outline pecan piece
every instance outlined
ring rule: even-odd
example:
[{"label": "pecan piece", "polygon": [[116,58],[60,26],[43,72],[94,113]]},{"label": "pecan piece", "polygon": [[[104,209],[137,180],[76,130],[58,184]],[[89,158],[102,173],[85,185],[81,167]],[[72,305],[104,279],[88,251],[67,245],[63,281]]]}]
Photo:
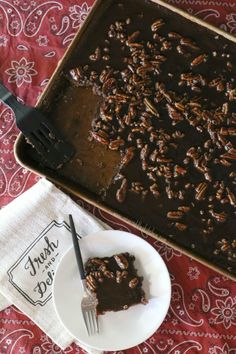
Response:
[{"label": "pecan piece", "polygon": [[129,286],[130,288],[134,288],[138,285],[139,281],[137,277],[134,278],[129,281]]},{"label": "pecan piece", "polygon": [[179,210],[185,213],[187,213],[190,209],[190,207],[188,206],[179,206],[178,209]]},{"label": "pecan piece", "polygon": [[106,133],[102,131],[98,131],[100,132],[90,132],[91,135],[94,140],[104,145],[108,145],[109,143],[109,141],[105,136]]},{"label": "pecan piece", "polygon": [[231,166],[231,163],[225,159],[220,159],[219,163],[223,165],[224,166],[228,167]]},{"label": "pecan piece", "polygon": [[102,83],[104,83],[113,73],[113,69],[104,69],[101,73],[99,77],[99,81]]},{"label": "pecan piece", "polygon": [[122,139],[118,139],[111,141],[109,145],[109,149],[112,150],[118,150],[123,144],[124,146],[124,140]]},{"label": "pecan piece", "polygon": [[89,276],[86,276],[86,283],[87,287],[91,290],[90,291],[94,292],[96,289],[96,282],[95,278],[91,275],[87,275]]},{"label": "pecan piece", "polygon": [[155,32],[159,30],[165,23],[163,19],[159,19],[155,21],[151,26],[152,33],[153,32]]},{"label": "pecan piece", "polygon": [[120,255],[115,255],[114,257],[116,262],[120,268],[120,269],[124,270],[128,268],[129,264],[128,261],[123,254],[118,254]]},{"label": "pecan piece", "polygon": [[189,53],[184,46],[180,45],[179,44],[176,48],[178,53],[185,56],[185,57],[189,57],[191,55]]},{"label": "pecan piece", "polygon": [[183,216],[183,212],[181,211],[170,211],[167,213],[167,217],[170,219],[181,219]]},{"label": "pecan piece", "polygon": [[143,77],[148,73],[146,72],[150,72],[154,70],[153,66],[151,65],[146,65],[144,66],[140,66],[136,69],[138,70],[136,71],[139,76]]},{"label": "pecan piece", "polygon": [[103,272],[104,276],[110,279],[114,278],[115,276],[113,272],[108,270],[104,270]]},{"label": "pecan piece", "polygon": [[191,62],[191,66],[194,67],[199,65],[204,62],[206,62],[207,58],[207,55],[206,54],[202,54],[197,57]]},{"label": "pecan piece", "polygon": [[84,73],[82,68],[80,67],[78,67],[70,70],[70,74],[73,80],[78,82],[79,81],[82,79],[82,81],[84,77]]},{"label": "pecan piece", "polygon": [[128,46],[131,48],[135,48],[142,49],[144,47],[143,44],[135,42],[130,42],[132,43],[129,42]]},{"label": "pecan piece", "polygon": [[116,194],[116,198],[118,202],[123,203],[125,200],[127,192],[128,182],[126,178],[125,178],[122,180],[121,187],[117,190]]},{"label": "pecan piece", "polygon": [[125,270],[124,269],[121,273],[122,278],[125,279],[127,278],[128,274],[129,273]]},{"label": "pecan piece", "polygon": [[202,182],[197,186],[196,191],[197,192],[195,196],[196,200],[203,200],[205,197],[205,195],[207,187],[207,183],[206,182]]},{"label": "pecan piece", "polygon": [[229,199],[231,205],[235,207],[236,205],[236,197],[232,191],[227,187],[226,186],[227,194],[227,195]]},{"label": "pecan piece", "polygon": [[117,283],[121,283],[122,279],[122,275],[121,271],[116,271],[116,281]]},{"label": "pecan piece", "polygon": [[224,238],[219,241],[217,243],[218,249],[219,247],[221,251],[224,252],[225,252],[230,249],[230,244],[228,240]]},{"label": "pecan piece", "polygon": [[182,223],[176,222],[175,225],[176,228],[181,231],[185,231],[187,229],[187,225]]},{"label": "pecan piece", "polygon": [[128,45],[138,38],[140,34],[140,31],[136,31],[134,32],[129,36],[128,37],[127,43],[126,44]]},{"label": "pecan piece", "polygon": [[169,38],[176,39],[180,39],[181,37],[182,36],[178,33],[174,32],[169,32],[168,35]]},{"label": "pecan piece", "polygon": [[155,150],[150,154],[149,159],[153,162],[155,162],[158,155],[158,150],[157,149],[153,149]]},{"label": "pecan piece", "polygon": [[228,89],[229,100],[231,101],[236,100],[236,89],[230,89],[229,91]]},{"label": "pecan piece", "polygon": [[172,105],[168,104],[166,105],[168,112],[169,116],[172,120],[177,121],[182,121],[183,119],[183,115],[175,109]]},{"label": "pecan piece", "polygon": [[234,239],[231,244],[232,248],[236,249],[236,239]]},{"label": "pecan piece", "polygon": [[230,149],[228,152],[220,156],[222,158],[228,160],[236,160],[236,149]]},{"label": "pecan piece", "polygon": [[220,130],[220,134],[225,136],[229,135],[227,136],[236,136],[236,128],[228,128],[222,127]]},{"label": "pecan piece", "polygon": [[107,96],[107,99],[109,103],[113,103],[114,101],[118,103],[127,103],[127,102],[130,98],[130,96],[124,94],[120,94],[116,93],[118,94],[112,95]]},{"label": "pecan piece", "polygon": [[160,196],[160,191],[159,193],[158,187],[156,183],[155,183],[150,186],[150,190],[154,197],[157,198]]},{"label": "pecan piece", "polygon": [[155,57],[155,61],[151,61],[152,64],[158,63],[159,64],[165,62],[167,59],[167,57],[163,55],[156,55]]},{"label": "pecan piece", "polygon": [[158,117],[159,117],[159,114],[157,110],[153,104],[150,99],[146,98],[144,98],[144,104],[147,110],[148,111],[154,115]]},{"label": "pecan piece", "polygon": [[95,50],[95,52],[89,56],[89,59],[92,61],[98,61],[101,57],[101,50],[98,46]]},{"label": "pecan piece", "polygon": [[222,80],[219,76],[218,78],[216,78],[210,81],[208,85],[210,87],[217,87],[217,86],[221,81]]},{"label": "pecan piece", "polygon": [[172,159],[164,157],[157,157],[156,160],[157,162],[164,163],[169,163],[173,161]]},{"label": "pecan piece", "polygon": [[218,213],[213,210],[209,210],[209,212],[218,222],[222,222],[222,223],[226,221],[227,215],[225,212]]},{"label": "pecan piece", "polygon": [[90,259],[90,261],[91,263],[96,265],[99,266],[105,265],[105,262],[102,260],[98,258],[94,258]]},{"label": "pecan piece", "polygon": [[180,44],[184,46],[186,46],[194,50],[198,50],[199,48],[194,41],[190,40],[192,39],[182,37],[180,41]]},{"label": "pecan piece", "polygon": [[229,112],[229,104],[230,103],[226,102],[222,105],[222,110],[223,114],[227,115]]},{"label": "pecan piece", "polygon": [[102,273],[99,271],[95,271],[90,273],[98,282],[102,283],[103,282]]},{"label": "pecan piece", "polygon": [[125,152],[125,153],[121,160],[121,165],[124,166],[128,165],[131,160],[133,159],[134,155],[135,148],[134,147],[130,147],[126,149]]},{"label": "pecan piece", "polygon": [[140,159],[142,160],[146,160],[148,156],[150,148],[149,150],[149,148],[148,144],[145,144],[143,148],[141,149],[140,154]]},{"label": "pecan piece", "polygon": [[109,78],[103,83],[102,90],[103,95],[106,96],[110,94],[116,86],[116,79],[111,77],[112,78]]},{"label": "pecan piece", "polygon": [[187,172],[188,171],[184,168],[180,166],[176,165],[174,169],[175,169],[175,175],[177,176],[181,175],[184,176]]},{"label": "pecan piece", "polygon": [[185,107],[182,103],[178,102],[175,102],[174,106],[175,104],[175,106],[179,111],[184,112],[185,111]]},{"label": "pecan piece", "polygon": [[173,49],[172,48],[171,42],[167,41],[166,41],[162,42],[162,44],[161,51],[165,51]]},{"label": "pecan piece", "polygon": [[145,297],[142,297],[141,299],[141,303],[146,305],[148,302]]}]

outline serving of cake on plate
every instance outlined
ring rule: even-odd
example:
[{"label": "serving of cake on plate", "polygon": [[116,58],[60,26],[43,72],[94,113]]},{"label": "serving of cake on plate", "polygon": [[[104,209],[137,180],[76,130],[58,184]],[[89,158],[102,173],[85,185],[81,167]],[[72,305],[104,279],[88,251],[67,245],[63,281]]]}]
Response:
[{"label": "serving of cake on plate", "polygon": [[88,288],[91,292],[95,293],[98,301],[97,310],[97,314],[100,315],[108,311],[116,311],[125,310],[134,305],[139,304],[145,304],[148,302],[146,298],[144,290],[142,288],[143,277],[139,276],[134,264],[135,258],[134,256],[126,252],[126,253],[117,254],[110,257],[97,258],[99,257],[89,258],[85,265],[86,277],[86,283]]}]

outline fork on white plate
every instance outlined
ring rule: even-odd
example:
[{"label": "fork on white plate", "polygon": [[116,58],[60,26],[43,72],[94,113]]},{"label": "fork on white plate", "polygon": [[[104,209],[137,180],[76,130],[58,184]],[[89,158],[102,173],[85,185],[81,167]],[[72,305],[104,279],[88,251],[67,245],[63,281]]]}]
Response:
[{"label": "fork on white plate", "polygon": [[72,236],[75,253],[78,266],[81,280],[81,284],[84,291],[83,296],[81,302],[81,308],[86,328],[89,335],[93,335],[99,333],[98,320],[96,312],[97,300],[96,296],[87,289],[86,282],[86,277],[80,248],[78,238],[77,240],[77,235],[74,224],[72,215],[70,213],[69,217],[70,225]]}]

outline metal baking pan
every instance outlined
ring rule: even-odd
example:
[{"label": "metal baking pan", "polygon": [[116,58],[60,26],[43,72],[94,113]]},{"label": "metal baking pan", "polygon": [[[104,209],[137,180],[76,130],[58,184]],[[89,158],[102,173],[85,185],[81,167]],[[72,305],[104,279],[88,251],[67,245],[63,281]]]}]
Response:
[{"label": "metal baking pan", "polygon": [[[117,211],[105,205],[94,191],[92,186],[89,181],[87,186],[82,179],[81,184],[70,179],[57,172],[44,167],[40,163],[40,159],[36,158],[31,148],[21,133],[20,133],[15,144],[15,155],[17,160],[21,165],[35,173],[46,178],[55,184],[62,187],[69,192],[82,198],[86,201],[146,233],[152,237],[176,249],[234,280],[236,280],[236,275],[233,274],[202,257],[190,250],[178,245],[172,240],[154,232],[147,228],[140,225],[135,221],[122,215]],[[52,115],[51,110],[52,104],[56,107],[62,96],[64,91],[68,84],[68,80],[64,76],[65,71],[76,66],[78,56],[83,56],[83,47],[86,43],[86,38],[93,33],[94,37],[94,41],[96,41],[96,35],[94,32],[94,24],[99,23],[100,19],[104,20],[104,13],[114,5],[113,0],[97,0],[94,4],[92,10],[78,33],[63,57],[58,64],[56,69],[47,86],[37,103],[37,107],[44,112]],[[198,25],[199,29],[204,28],[214,32],[217,35],[219,35],[236,44],[236,38],[229,34],[179,9],[160,0],[152,0],[152,2],[157,4],[161,10],[169,11],[172,15],[192,22]],[[81,109],[80,114],[89,116],[93,114],[99,102],[93,99],[91,93],[87,92],[85,95],[78,90],[78,100],[74,97],[72,92],[70,96],[70,88],[67,93],[74,110]],[[64,115],[64,120],[66,120],[67,111],[55,108],[53,115],[60,115],[62,120],[62,115]],[[109,158],[118,161],[118,156],[114,152]],[[106,180],[104,176],[100,175],[101,180]],[[77,177],[81,177],[80,169]],[[81,144],[81,150],[83,147],[83,140]],[[110,174],[115,173],[111,169]],[[109,183],[109,176],[106,182]]]}]

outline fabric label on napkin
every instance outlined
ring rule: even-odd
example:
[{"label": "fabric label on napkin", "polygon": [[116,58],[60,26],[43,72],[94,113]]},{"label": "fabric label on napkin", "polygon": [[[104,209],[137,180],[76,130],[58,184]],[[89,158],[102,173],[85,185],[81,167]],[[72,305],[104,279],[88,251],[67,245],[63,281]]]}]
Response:
[{"label": "fabric label on napkin", "polygon": [[66,222],[58,223],[57,221],[53,220],[38,236],[29,246],[22,255],[13,265],[8,271],[9,279],[10,283],[30,302],[35,306],[38,305],[44,306],[51,298],[52,294],[52,285],[56,267],[61,257],[60,255],[71,245],[71,236],[69,227]]}]

